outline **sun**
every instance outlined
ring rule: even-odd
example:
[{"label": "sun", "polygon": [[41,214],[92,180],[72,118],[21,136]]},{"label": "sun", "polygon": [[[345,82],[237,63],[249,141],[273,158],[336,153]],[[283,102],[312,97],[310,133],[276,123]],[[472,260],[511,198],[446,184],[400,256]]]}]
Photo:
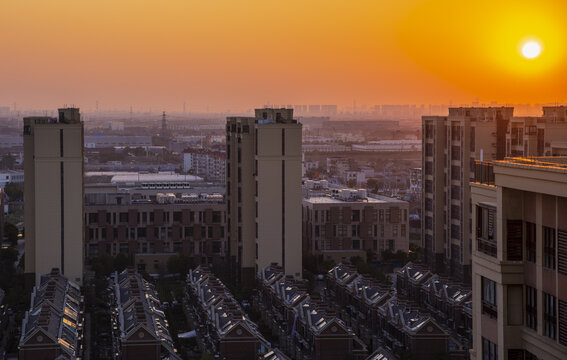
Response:
[{"label": "sun", "polygon": [[521,51],[523,56],[528,59],[533,59],[537,57],[541,54],[541,46],[538,42],[534,41],[529,41],[523,44]]}]

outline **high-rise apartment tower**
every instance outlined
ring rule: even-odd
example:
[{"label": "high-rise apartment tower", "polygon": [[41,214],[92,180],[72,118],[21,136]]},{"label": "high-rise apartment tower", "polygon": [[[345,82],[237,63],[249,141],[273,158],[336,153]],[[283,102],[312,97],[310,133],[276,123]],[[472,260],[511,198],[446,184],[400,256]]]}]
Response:
[{"label": "high-rise apartment tower", "polygon": [[83,206],[84,202],[83,179],[83,125],[80,119],[79,109],[75,108],[59,109],[59,118],[43,117],[24,117],[24,169],[25,225],[26,229],[25,244],[25,271],[30,282],[36,283],[41,276],[51,272],[52,268],[59,268],[62,275],[81,285],[83,278]]},{"label": "high-rise apartment tower", "polygon": [[471,274],[471,245],[470,188],[469,183],[474,175],[474,160],[504,159],[506,150],[505,143],[507,126],[513,114],[513,108],[507,107],[495,108],[449,108],[449,116],[423,116],[423,149],[422,184],[423,188],[422,211],[423,244],[425,259],[435,272],[442,273],[469,282]]},{"label": "high-rise apartment tower", "polygon": [[247,283],[252,282],[257,272],[273,263],[277,263],[283,267],[286,274],[301,279],[302,266],[301,251],[302,236],[301,231],[301,149],[302,125],[293,119],[293,109],[255,109],[255,117],[227,117],[227,207],[229,235],[227,243],[231,265],[237,280]]}]

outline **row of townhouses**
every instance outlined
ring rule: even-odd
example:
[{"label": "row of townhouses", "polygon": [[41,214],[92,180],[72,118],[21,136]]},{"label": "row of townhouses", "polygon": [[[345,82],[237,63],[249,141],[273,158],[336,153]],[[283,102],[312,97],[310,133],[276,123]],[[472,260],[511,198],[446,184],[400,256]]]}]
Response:
[{"label": "row of townhouses", "polygon": [[176,360],[181,359],[174,347],[172,338],[169,332],[166,318],[161,306],[155,287],[132,268],[129,268],[120,273],[115,273],[110,282],[113,293],[111,304],[113,328],[114,359],[128,360],[132,359],[161,359]]},{"label": "row of townhouses", "polygon": [[200,325],[196,330],[199,337],[203,340],[205,349],[219,359],[226,360],[247,360],[251,359],[274,360],[289,360],[286,356],[276,349],[271,349],[270,343],[260,333],[256,324],[246,315],[238,302],[220,280],[216,277],[205,267],[200,266],[191,270],[187,276],[187,294],[184,305],[187,315]]},{"label": "row of townhouses", "polygon": [[83,298],[80,292],[80,287],[61,275],[59,269],[53,269],[51,273],[41,276],[39,284],[34,287],[31,297],[30,309],[26,312],[22,325],[21,337],[19,341],[19,359],[28,360],[43,360],[47,358],[51,359],[68,360],[82,359],[83,353],[83,326],[84,322],[83,307]]},{"label": "row of townhouses", "polygon": [[367,348],[360,338],[339,318],[337,313],[326,304],[311,297],[307,291],[304,283],[285,276],[280,266],[272,265],[262,270],[259,275],[258,294],[255,306],[260,312],[263,322],[269,324],[273,336],[278,338],[281,349],[292,358],[300,360],[343,360],[348,355],[354,359],[361,360],[367,358]]},{"label": "row of townhouses", "polygon": [[339,316],[356,332],[369,348],[373,349],[375,357],[382,355],[389,358],[404,352],[419,354],[419,359],[432,359],[442,356],[448,356],[452,359],[462,359],[467,357],[467,350],[451,332],[448,328],[440,323],[427,308],[419,306],[397,291],[357,272],[355,268],[348,264],[340,264],[329,271],[327,275],[327,284],[326,299],[328,303],[334,303],[339,312]]}]

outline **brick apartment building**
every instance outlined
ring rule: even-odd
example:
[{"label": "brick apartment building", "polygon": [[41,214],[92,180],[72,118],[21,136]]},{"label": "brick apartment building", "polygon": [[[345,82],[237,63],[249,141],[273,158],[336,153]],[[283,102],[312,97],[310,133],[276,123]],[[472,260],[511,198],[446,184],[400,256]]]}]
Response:
[{"label": "brick apartment building", "polygon": [[115,256],[120,253],[124,253],[135,256],[136,264],[141,271],[158,272],[163,269],[168,257],[174,254],[181,253],[191,257],[197,263],[223,263],[226,250],[226,205],[220,188],[198,187],[198,183],[180,184],[166,181],[160,182],[132,184],[128,187],[120,184],[104,183],[88,184],[85,189],[86,194],[85,211],[85,249],[87,258],[104,254]]},{"label": "brick apartment building", "polygon": [[114,359],[128,360],[147,359],[158,359],[181,360],[180,356],[176,354],[171,336],[169,332],[167,322],[158,297],[157,291],[153,285],[145,280],[134,269],[130,268],[120,273],[115,273],[110,285],[113,290],[113,322],[117,325],[113,333],[115,348],[113,352]]},{"label": "brick apartment building", "polygon": [[406,253],[409,249],[409,222],[408,218],[409,204],[404,201],[377,195],[368,195],[366,190],[359,190],[340,188],[329,188],[326,182],[307,181],[305,185],[303,203],[303,246],[304,252],[321,255],[326,259],[332,259],[337,262],[347,261],[353,256],[359,256],[366,260],[368,250],[379,256],[386,250],[393,252],[402,251]]},{"label": "brick apartment building", "polygon": [[26,360],[43,360],[47,358],[53,359],[72,360],[82,358],[83,310],[83,299],[81,295],[79,286],[63,277],[57,269],[53,269],[51,273],[41,276],[39,284],[34,287],[31,297],[30,309],[26,313],[22,325],[22,333],[19,343],[19,359]]}]

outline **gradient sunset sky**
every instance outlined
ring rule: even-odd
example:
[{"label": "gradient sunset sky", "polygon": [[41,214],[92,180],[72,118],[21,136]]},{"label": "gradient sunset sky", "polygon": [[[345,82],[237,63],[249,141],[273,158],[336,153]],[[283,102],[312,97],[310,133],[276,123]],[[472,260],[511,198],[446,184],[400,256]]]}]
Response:
[{"label": "gradient sunset sky", "polygon": [[[357,104],[458,103],[497,101],[504,103],[567,102],[567,0],[478,0],[474,1],[436,0],[326,0],[245,0],[83,0],[2,0],[0,7],[0,106],[16,103],[22,108],[53,108],[66,104],[74,104],[84,109],[94,109],[97,99],[102,109],[116,108],[145,110],[149,108],[181,111],[185,101],[189,110],[238,111],[265,104],[336,104],[347,107],[355,100]],[[538,41],[544,50],[538,58],[530,60],[521,57],[520,44],[530,39]]]}]

